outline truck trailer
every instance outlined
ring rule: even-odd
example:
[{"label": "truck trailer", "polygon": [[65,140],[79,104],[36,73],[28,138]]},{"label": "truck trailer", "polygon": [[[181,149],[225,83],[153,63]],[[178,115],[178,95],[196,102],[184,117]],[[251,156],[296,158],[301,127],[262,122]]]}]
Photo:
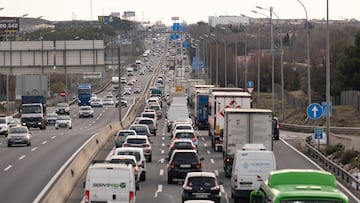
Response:
[{"label": "truck trailer", "polygon": [[208,122],[209,126],[208,133],[211,138],[211,145],[215,151],[221,151],[222,145],[222,134],[224,126],[224,113],[226,108],[243,108],[248,109],[252,107],[252,99],[251,94],[244,92],[235,91],[237,92],[212,92],[209,97],[209,106],[210,110],[208,112]]},{"label": "truck trailer", "polygon": [[224,171],[226,177],[230,177],[232,170],[233,162],[236,151],[243,148],[245,144],[251,143],[256,144],[260,144],[266,148],[260,150],[266,150],[273,151],[272,124],[272,117],[273,119],[272,111],[267,109],[241,109],[229,108],[225,109],[223,143],[222,150],[223,148]]}]

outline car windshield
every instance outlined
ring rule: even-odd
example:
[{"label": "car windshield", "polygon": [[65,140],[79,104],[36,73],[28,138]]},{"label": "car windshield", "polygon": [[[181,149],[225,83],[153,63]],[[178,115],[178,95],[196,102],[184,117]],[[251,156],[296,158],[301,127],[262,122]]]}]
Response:
[{"label": "car windshield", "polygon": [[4,118],[0,118],[0,124],[5,124],[6,123],[6,119]]},{"label": "car windshield", "polygon": [[160,110],[160,107],[156,105],[153,105],[149,107],[150,109],[159,110]]},{"label": "car windshield", "polygon": [[68,116],[60,116],[56,119],[59,120],[70,120],[70,117]]},{"label": "car windshield", "polygon": [[25,128],[10,128],[10,133],[27,133],[27,129]]},{"label": "car windshield", "polygon": [[188,186],[201,186],[212,187],[216,185],[215,179],[212,177],[190,177],[188,180]]},{"label": "car windshield", "polygon": [[193,138],[195,137],[193,133],[189,132],[178,132],[180,133],[176,133],[175,137],[178,138],[190,138],[188,139]]},{"label": "car windshield", "polygon": [[196,154],[192,152],[179,152],[174,154],[173,161],[177,163],[197,163],[198,160]]},{"label": "car windshield", "polygon": [[179,125],[181,126],[176,126],[176,129],[179,130],[190,130],[193,128],[191,126],[185,125]]},{"label": "car windshield", "polygon": [[116,154],[118,155],[131,155],[135,156],[136,160],[139,161],[140,161],[140,157],[141,159],[140,154],[139,152],[129,151],[121,151]]},{"label": "car windshield", "polygon": [[134,160],[128,159],[111,159],[110,163],[118,163],[122,164],[131,165],[134,167],[136,166],[136,162],[135,164]]},{"label": "car windshield", "polygon": [[127,139],[126,143],[133,144],[145,144],[146,143],[146,139],[138,138],[130,138],[132,139]]},{"label": "car windshield", "polygon": [[147,129],[144,127],[138,126],[134,126],[129,129],[134,130],[135,130],[137,134],[144,135],[142,134],[147,134]]},{"label": "car windshield", "polygon": [[57,106],[60,107],[67,107],[69,105],[66,103],[58,103]]},{"label": "car windshield", "polygon": [[81,107],[81,110],[91,110],[91,107]]}]

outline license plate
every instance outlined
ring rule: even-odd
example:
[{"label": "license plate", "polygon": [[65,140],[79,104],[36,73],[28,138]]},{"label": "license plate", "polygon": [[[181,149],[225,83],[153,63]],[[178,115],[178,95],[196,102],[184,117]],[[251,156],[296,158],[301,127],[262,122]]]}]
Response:
[{"label": "license plate", "polygon": [[200,198],[205,198],[209,195],[205,194],[196,194],[195,197]]},{"label": "license plate", "polygon": [[182,164],[181,163],[180,168],[190,168],[192,166],[189,164]]},{"label": "license plate", "polygon": [[251,184],[240,184],[240,187],[243,188],[250,188],[251,186]]}]

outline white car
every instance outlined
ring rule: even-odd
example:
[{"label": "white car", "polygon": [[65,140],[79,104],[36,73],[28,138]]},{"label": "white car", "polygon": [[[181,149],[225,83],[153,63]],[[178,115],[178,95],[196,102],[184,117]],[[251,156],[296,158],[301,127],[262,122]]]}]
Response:
[{"label": "white car", "polygon": [[92,117],[90,118],[94,117],[94,111],[91,106],[81,106],[79,111],[78,114],[79,118],[88,117]]},{"label": "white car", "polygon": [[142,148],[134,147],[123,147],[121,148],[116,148],[114,154],[115,155],[131,155],[135,156],[136,160],[137,160],[139,169],[140,177],[140,181],[145,181],[146,179],[146,161],[143,150]]},{"label": "white car", "polygon": [[70,116],[65,115],[61,115],[60,117],[59,115],[55,123],[55,127],[56,129],[63,128],[67,128],[72,129],[72,120]]},{"label": "white car", "polygon": [[[138,163],[135,157],[136,156],[130,155],[112,155],[110,159],[110,163],[123,164],[127,165],[131,165],[133,169],[134,174],[136,182],[137,184],[140,180],[139,171]],[[138,184],[137,185],[138,187]]]},{"label": "white car", "polygon": [[103,105],[114,105],[114,102],[113,98],[107,98],[107,97],[103,99]]},{"label": "white car", "polygon": [[9,125],[10,119],[8,117],[4,116],[2,117],[0,117],[0,134],[4,134],[6,137],[8,134],[8,129],[10,128]]},{"label": "white car", "polygon": [[152,160],[152,147],[150,142],[147,136],[143,135],[128,135],[125,140],[123,144],[123,147],[135,147],[142,148],[143,150],[143,152],[147,160],[147,161],[151,162]]},{"label": "white car", "polygon": [[103,107],[103,102],[101,98],[93,98],[95,99],[91,100],[90,105],[92,107]]}]

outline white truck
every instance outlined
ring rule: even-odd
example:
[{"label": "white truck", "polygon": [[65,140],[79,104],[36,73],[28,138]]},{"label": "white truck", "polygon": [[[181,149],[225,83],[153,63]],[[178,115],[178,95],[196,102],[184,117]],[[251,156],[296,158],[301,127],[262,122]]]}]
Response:
[{"label": "white truck", "polygon": [[114,92],[119,90],[119,77],[112,77],[111,81],[112,91],[114,91]]},{"label": "white truck", "polygon": [[272,117],[273,119],[272,111],[267,109],[241,109],[229,108],[225,110],[223,139],[223,144],[222,148],[223,150],[224,170],[226,178],[231,176],[234,157],[236,153],[236,150],[242,149],[244,145],[249,143],[260,144],[264,146],[266,150],[273,151],[272,122]]},{"label": "white truck", "polygon": [[208,129],[208,133],[211,138],[211,145],[215,151],[220,151],[222,148],[222,134],[224,126],[224,122],[225,110],[227,108],[239,108],[244,109],[242,108],[248,109],[252,107],[252,97],[250,93],[237,91],[233,92],[213,92],[209,96],[209,101],[208,108],[210,108],[208,112],[208,123],[209,127]]}]

